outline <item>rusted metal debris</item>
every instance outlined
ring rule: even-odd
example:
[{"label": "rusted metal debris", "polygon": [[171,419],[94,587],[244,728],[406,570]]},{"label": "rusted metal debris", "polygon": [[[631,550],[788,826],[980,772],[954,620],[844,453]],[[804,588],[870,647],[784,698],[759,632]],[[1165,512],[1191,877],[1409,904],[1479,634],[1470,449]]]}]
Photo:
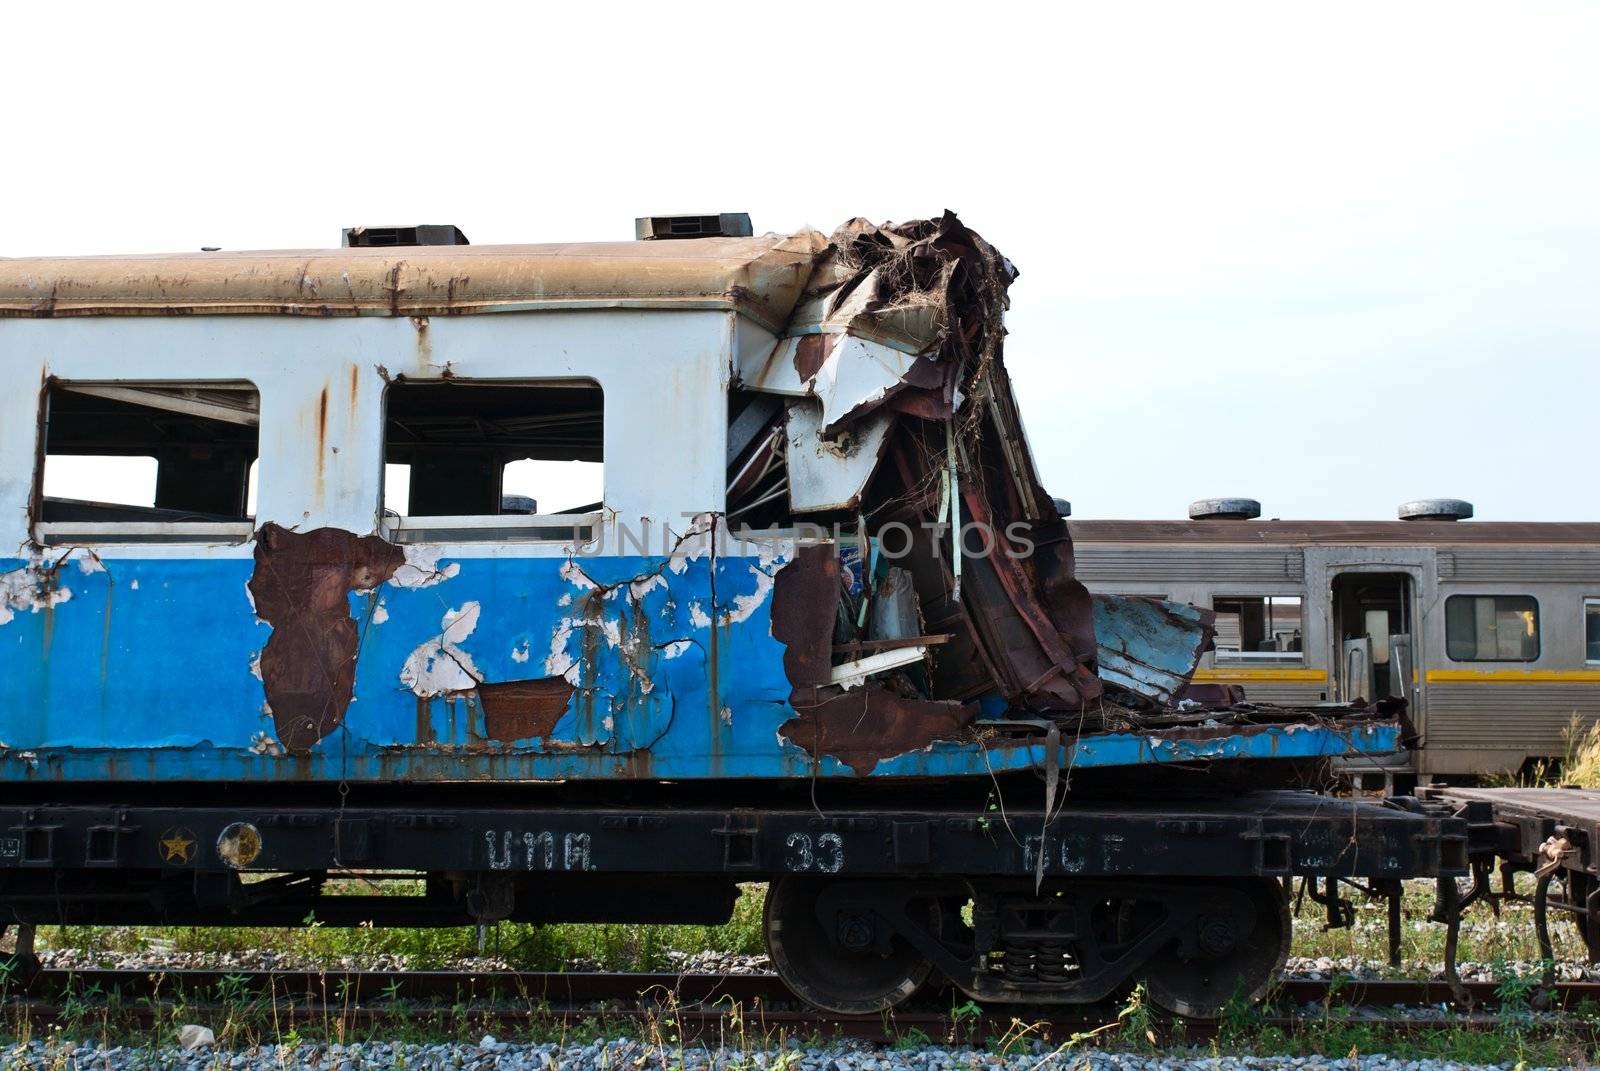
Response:
[{"label": "rusted metal debris", "polygon": [[[797,717],[780,728],[783,736],[815,756],[832,756],[863,773],[883,758],[984,734],[985,711],[1052,720],[1069,736],[1106,731],[1142,731],[1205,738],[1256,724],[1360,718],[1356,709],[1311,713],[1245,705],[1236,690],[1194,691],[1190,677],[1212,640],[1212,612],[1155,600],[1091,597],[1075,578],[1071,536],[1035,469],[1003,359],[1003,314],[1016,269],[987,243],[948,213],[937,219],[880,227],[855,219],[834,233],[774,354],[741,369],[744,387],[786,396],[788,510],[755,508],[754,516],[780,526],[815,519],[853,525],[864,547],[848,577],[840,575],[838,547],[802,548],[776,579],[772,634],[787,645],[785,664]],[[873,632],[873,602],[889,593],[888,574],[874,566],[893,534],[899,541],[894,573],[913,580],[916,622],[891,635]],[[845,660],[907,636],[938,635],[938,644],[919,646],[923,660],[883,659],[898,664],[851,689],[829,679]],[[1038,742],[1025,731],[1000,747]],[[871,472],[863,472],[862,451],[871,451]]]},{"label": "rusted metal debris", "polygon": [[[1096,647],[1088,592],[1072,578],[1070,538],[1031,465],[1001,359],[1006,289],[1018,273],[994,248],[948,213],[938,219],[880,227],[855,219],[836,231],[788,328],[788,361],[770,360],[753,369],[751,387],[800,395],[787,404],[791,463],[812,442],[823,458],[829,445],[869,435],[884,458],[867,480],[854,468],[845,494],[817,494],[815,474],[790,475],[790,514],[822,514],[842,505],[862,513],[869,538],[909,533],[904,559],[930,632],[948,634],[953,642],[931,654],[924,688],[901,680],[901,695],[878,683],[858,694],[829,694],[828,653],[819,638],[833,630],[838,585],[820,565],[833,554],[802,554],[778,576],[773,633],[790,646],[786,662],[801,717],[783,728],[794,743],[841,757],[855,747],[891,755],[957,736],[975,720],[977,700],[992,695],[1013,709],[1078,713],[1102,694],[1094,668]],[[967,541],[957,567],[952,533],[962,527],[1028,544],[1027,553]],[[856,604],[873,599],[876,577],[870,575]],[[955,434],[942,441],[937,428],[954,421]],[[882,638],[851,633],[845,641]]]}]

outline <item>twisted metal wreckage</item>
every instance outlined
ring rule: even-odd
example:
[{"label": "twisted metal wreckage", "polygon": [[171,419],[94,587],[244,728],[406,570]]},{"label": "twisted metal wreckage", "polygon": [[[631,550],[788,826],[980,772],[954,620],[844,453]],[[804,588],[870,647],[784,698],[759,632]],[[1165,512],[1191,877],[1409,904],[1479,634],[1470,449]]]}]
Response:
[{"label": "twisted metal wreckage", "polygon": [[[1072,543],[1058,506],[1040,485],[1003,358],[1003,317],[1016,268],[950,213],[941,218],[880,227],[855,219],[833,233],[603,246],[367,250],[207,259],[0,261],[0,317],[376,317],[409,318],[416,336],[413,364],[379,364],[385,383],[473,376],[471,361],[439,360],[483,313],[586,309],[732,309],[719,375],[726,404],[726,492],[719,511],[699,509],[670,544],[651,554],[635,529],[650,519],[612,504],[572,521],[572,538],[559,553],[490,551],[397,530],[380,510],[368,530],[263,509],[251,542],[191,550],[207,572],[176,574],[172,558],[129,547],[62,546],[36,524],[0,579],[0,627],[39,632],[0,690],[12,713],[115,694],[127,701],[126,739],[89,739],[46,719],[9,718],[2,772],[28,778],[43,754],[60,776],[97,777],[95,753],[117,747],[146,751],[151,768],[186,777],[262,776],[262,762],[290,759],[296,777],[594,777],[951,776],[1236,758],[1308,760],[1397,749],[1396,710],[1345,706],[1292,711],[1248,704],[1229,690],[1190,684],[1211,639],[1212,612],[1165,601],[1091,595],[1074,577]],[[191,628],[199,616],[212,623],[202,643],[214,715],[199,725],[140,700],[141,678],[175,672],[174,654],[151,649],[144,635]],[[350,425],[355,431],[369,371],[350,366]],[[226,591],[232,612],[195,614],[194,599]],[[328,448],[329,389],[321,389],[317,450]],[[170,748],[205,741],[215,749],[175,759]],[[722,430],[689,424],[678,435],[720,439]],[[66,679],[98,657],[100,681]]]},{"label": "twisted metal wreckage", "polygon": [[1156,599],[1092,596],[1073,576],[1072,544],[1057,503],[1041,487],[1002,357],[1007,290],[1019,272],[991,246],[947,212],[941,219],[880,226],[855,219],[834,232],[777,347],[736,373],[750,400],[730,428],[730,519],[755,517],[774,527],[853,517],[859,547],[841,557],[831,546],[804,547],[776,579],[773,633],[785,643],[796,717],[782,734],[814,754],[836,755],[864,774],[878,761],[935,739],[956,740],[983,727],[1023,736],[1139,733],[1157,762],[1165,745],[1187,757],[1225,757],[1231,748],[1184,747],[1204,740],[1236,742],[1286,722],[1373,728],[1376,714],[1347,707],[1321,714],[1246,705],[1235,689],[1191,686],[1190,677],[1212,640],[1212,612]]}]

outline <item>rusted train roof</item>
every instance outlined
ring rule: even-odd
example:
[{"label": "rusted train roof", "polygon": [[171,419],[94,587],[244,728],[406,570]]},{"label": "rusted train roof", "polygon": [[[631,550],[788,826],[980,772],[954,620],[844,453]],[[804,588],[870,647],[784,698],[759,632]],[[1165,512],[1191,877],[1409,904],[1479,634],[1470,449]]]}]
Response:
[{"label": "rusted train roof", "polygon": [[1073,520],[1068,522],[1075,543],[1201,543],[1348,545],[1382,544],[1403,545],[1555,544],[1600,545],[1600,522],[1483,522],[1275,520]]},{"label": "rusted train roof", "polygon": [[828,240],[815,230],[791,235],[604,243],[215,252],[51,258],[0,258],[0,316],[219,314],[344,315],[437,315],[542,308],[733,308],[776,330],[786,322]]}]

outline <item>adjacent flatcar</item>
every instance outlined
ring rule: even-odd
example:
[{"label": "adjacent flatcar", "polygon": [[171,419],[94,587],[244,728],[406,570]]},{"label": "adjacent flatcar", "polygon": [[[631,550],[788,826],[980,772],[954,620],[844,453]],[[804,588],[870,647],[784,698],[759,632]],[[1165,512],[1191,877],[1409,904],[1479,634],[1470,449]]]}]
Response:
[{"label": "adjacent flatcar", "polygon": [[1194,504],[1188,521],[1072,520],[1078,575],[1092,591],[1154,596],[1216,611],[1216,649],[1203,660],[1194,680],[1241,686],[1248,699],[1295,704],[1393,696],[1405,698],[1421,742],[1403,760],[1370,767],[1401,779],[1458,779],[1516,770],[1533,760],[1560,757],[1572,719],[1585,726],[1600,717],[1600,523],[1524,523],[1470,520],[1471,506],[1458,500],[1421,500],[1401,507],[1399,520],[1374,522],[1263,520],[1253,500],[1205,500]]}]

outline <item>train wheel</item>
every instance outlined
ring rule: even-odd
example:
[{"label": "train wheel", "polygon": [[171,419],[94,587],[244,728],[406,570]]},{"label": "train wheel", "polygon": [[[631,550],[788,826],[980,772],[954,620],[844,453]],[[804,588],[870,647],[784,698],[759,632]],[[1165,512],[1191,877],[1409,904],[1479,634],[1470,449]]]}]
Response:
[{"label": "train wheel", "polygon": [[[838,1014],[872,1014],[887,1010],[911,996],[927,979],[932,967],[925,957],[892,933],[871,910],[872,896],[851,895],[847,907],[825,908],[819,901],[830,882],[788,876],[772,882],[767,893],[764,920],[766,947],[777,973],[796,994],[814,1006]],[[886,887],[883,893],[886,901],[894,894]],[[937,926],[937,918],[930,917],[930,926]],[[855,891],[871,887],[857,885]]]},{"label": "train wheel", "polygon": [[1216,1019],[1235,997],[1252,1004],[1264,996],[1288,956],[1292,934],[1288,903],[1278,882],[1268,879],[1259,879],[1212,889],[1196,887],[1190,895],[1212,906],[1198,913],[1191,932],[1148,959],[1141,970],[1151,1003],[1175,1014],[1198,1019]]}]

